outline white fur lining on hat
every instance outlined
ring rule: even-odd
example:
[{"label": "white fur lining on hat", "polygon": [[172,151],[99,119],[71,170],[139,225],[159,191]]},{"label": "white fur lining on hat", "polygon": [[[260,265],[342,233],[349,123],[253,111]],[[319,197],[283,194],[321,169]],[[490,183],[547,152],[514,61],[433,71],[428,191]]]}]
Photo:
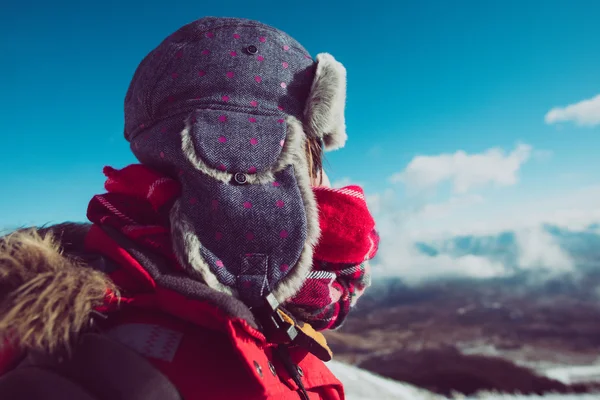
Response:
[{"label": "white fur lining on hat", "polygon": [[317,67],[309,96],[304,113],[306,128],[309,134],[323,139],[327,151],[335,150],[344,146],[347,138],[344,113],[346,98],[346,69],[341,63],[335,60],[333,56],[327,53],[317,54]]},{"label": "white fur lining on hat", "polygon": [[[318,211],[315,197],[310,185],[304,142],[306,137],[301,124],[296,118],[290,116],[286,119],[288,132],[284,148],[277,163],[274,167],[275,172],[289,165],[293,166],[305,209],[307,221],[307,231],[306,240],[298,260],[289,273],[274,289],[273,294],[280,303],[284,303],[288,299],[295,295],[304,283],[312,267],[313,248],[317,244],[320,234]],[[202,245],[187,217],[182,212],[177,201],[170,212],[171,230],[175,254],[182,265],[192,276],[203,281],[213,289],[239,297],[236,290],[221,283],[200,254]],[[204,173],[216,179],[224,180],[225,176],[216,174],[205,165],[195,154],[191,145],[188,125],[182,133],[182,149],[194,166]],[[269,178],[273,179],[273,175],[271,171],[266,175],[249,183],[261,183]]]}]

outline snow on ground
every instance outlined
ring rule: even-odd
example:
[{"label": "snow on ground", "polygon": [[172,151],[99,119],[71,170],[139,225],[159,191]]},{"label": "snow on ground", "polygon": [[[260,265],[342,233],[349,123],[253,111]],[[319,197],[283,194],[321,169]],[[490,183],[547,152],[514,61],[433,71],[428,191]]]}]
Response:
[{"label": "snow on ground", "polygon": [[356,367],[334,361],[332,361],[327,364],[330,369],[344,385],[347,400],[441,400],[445,398],[424,390],[417,388],[408,384],[399,382],[378,376],[367,371]]},{"label": "snow on ground", "polygon": [[566,384],[572,384],[586,382],[600,382],[600,365],[596,364],[591,365],[573,366],[556,366],[539,371],[549,378],[557,380]]},{"label": "snow on ground", "polygon": [[[396,381],[381,377],[362,369],[335,361],[327,363],[330,369],[344,385],[347,400],[449,400],[447,398],[416,387],[409,384]],[[475,396],[458,396],[454,399],[469,400],[596,400],[600,399],[600,393],[575,395],[549,394],[542,396],[526,396],[489,393]],[[562,373],[568,376],[570,367],[565,367]]]},{"label": "snow on ground", "polygon": [[590,394],[576,394],[572,395],[564,394],[548,394],[541,396],[532,395],[528,396],[514,395],[508,395],[496,394],[482,395],[475,397],[466,397],[462,399],[469,400],[539,400],[596,400],[600,399],[600,393],[592,393]]},{"label": "snow on ground", "polygon": [[[571,384],[595,382],[600,382],[600,357],[595,358],[588,356],[584,357],[590,361],[586,362],[580,358],[576,359],[571,355],[564,355],[561,357],[559,353],[553,361],[533,361],[527,360],[529,354],[536,355],[536,350],[532,348],[528,349],[526,348],[518,350],[523,354],[516,354],[509,351],[500,351],[494,345],[486,344],[477,345],[469,344],[459,344],[459,348],[463,354],[472,355],[472,354],[506,358],[514,362],[518,365],[534,370],[537,374],[553,379],[568,385]],[[520,359],[514,355],[520,356]]]}]

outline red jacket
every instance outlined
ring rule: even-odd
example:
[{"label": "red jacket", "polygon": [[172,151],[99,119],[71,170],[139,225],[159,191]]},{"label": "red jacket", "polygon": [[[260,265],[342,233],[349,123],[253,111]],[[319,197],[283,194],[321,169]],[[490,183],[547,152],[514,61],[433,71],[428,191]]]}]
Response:
[{"label": "red jacket", "polygon": [[[253,320],[242,316],[253,314],[240,302],[233,304],[219,304],[218,300],[237,301],[228,295],[222,294],[202,297],[189,288],[202,283],[192,280],[180,272],[175,272],[165,278],[150,267],[137,261],[128,247],[96,226],[92,226],[85,236],[83,253],[101,255],[103,261],[100,266],[89,263],[95,269],[103,271],[122,291],[119,299],[109,295],[107,305],[95,309],[107,317],[98,323],[100,333],[130,348],[142,356],[174,385],[184,400],[270,399],[285,400],[301,400],[305,393],[312,399],[343,400],[344,396],[342,385],[333,375],[322,360],[331,357],[322,335],[316,332],[307,324],[296,324],[300,340],[295,340],[294,345],[286,346],[288,357],[281,358],[276,344],[269,342]],[[0,351],[0,367],[11,369],[19,358],[12,348],[4,346]],[[0,398],[7,394],[1,390],[11,384],[1,378],[3,372],[0,368]],[[35,399],[46,399],[43,391],[41,397],[37,393]],[[304,386],[305,392],[300,391],[297,382]],[[288,371],[295,371],[296,382]],[[289,317],[285,316],[286,321],[294,323]]]},{"label": "red jacket", "polygon": [[[122,267],[111,274],[121,287],[132,281],[145,288],[131,297],[124,297],[119,311],[110,313],[103,327],[108,335],[132,347],[143,355],[177,387],[185,400],[230,399],[262,399],[295,400],[299,398],[298,386],[287,372],[285,367],[275,354],[275,345],[268,343],[264,335],[244,320],[227,315],[221,308],[204,301],[191,299],[175,291],[158,286],[154,280],[135,259],[99,228],[93,226],[86,238],[86,249],[93,252],[100,251]],[[290,348],[290,354],[310,399],[340,400],[344,398],[342,385],[329,370],[323,361],[303,348],[296,346]],[[308,332],[321,346],[325,345],[321,335],[304,326],[303,332]]]}]

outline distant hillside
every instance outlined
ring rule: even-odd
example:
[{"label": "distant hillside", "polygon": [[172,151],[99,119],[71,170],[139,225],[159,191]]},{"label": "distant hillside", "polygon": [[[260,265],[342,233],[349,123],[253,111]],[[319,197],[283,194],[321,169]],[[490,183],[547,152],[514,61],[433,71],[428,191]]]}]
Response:
[{"label": "distant hillside", "polygon": [[[558,280],[532,285],[530,277],[525,275],[501,280],[460,280],[432,283],[418,287],[410,287],[397,280],[376,283],[360,302],[358,307],[341,330],[327,334],[338,360],[342,360],[390,378],[409,383],[446,395],[456,391],[468,395],[484,390],[538,394],[553,392],[564,393],[579,393],[597,389],[598,384],[585,382],[585,377],[572,384],[543,376],[545,370],[551,366],[594,365],[600,353],[600,304],[595,291],[598,284],[598,277],[592,273],[587,279],[575,281]],[[590,375],[589,381],[600,378]]]}]

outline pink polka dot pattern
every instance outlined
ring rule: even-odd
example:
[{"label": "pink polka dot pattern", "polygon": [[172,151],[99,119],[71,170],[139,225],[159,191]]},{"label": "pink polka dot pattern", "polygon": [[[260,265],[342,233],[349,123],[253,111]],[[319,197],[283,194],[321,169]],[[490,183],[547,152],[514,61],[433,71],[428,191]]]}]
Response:
[{"label": "pink polka dot pattern", "polygon": [[197,198],[193,197],[189,199],[189,203],[193,205],[197,203],[198,199],[197,201]]},{"label": "pink polka dot pattern", "polygon": [[167,97],[168,102],[173,102],[175,101],[175,97],[172,95],[171,95]]},{"label": "pink polka dot pattern", "polygon": [[[146,89],[137,84],[130,99],[130,109],[136,108],[125,130],[142,149],[134,151],[140,158],[144,156],[170,168],[175,178],[190,186],[183,188],[181,207],[189,213],[190,221],[202,236],[202,256],[222,284],[241,289],[247,284],[252,285],[244,301],[254,302],[255,292],[258,300],[263,289],[261,280],[250,276],[239,276],[241,258],[253,271],[263,267],[263,260],[255,253],[267,253],[269,264],[266,273],[269,288],[277,287],[278,281],[292,271],[306,241],[306,218],[300,218],[303,211],[302,194],[297,191],[293,168],[279,169],[282,154],[289,143],[286,139],[286,123],[293,117],[302,120],[306,95],[310,88],[315,70],[314,61],[304,59],[305,50],[292,39],[273,30],[241,24],[220,25],[210,20],[205,24],[194,24],[168,41],[160,61],[151,57],[145,76],[156,77],[160,82],[147,82],[153,86]],[[182,156],[181,133],[187,124],[197,158],[212,171],[213,178],[199,177],[202,184],[194,186],[196,174],[190,160]],[[233,178],[236,173],[244,173],[249,184],[239,186]],[[226,222],[235,219],[244,219],[244,224],[232,225]],[[185,110],[193,115],[179,115],[177,110]],[[176,177],[180,170],[186,172],[183,179]],[[166,103],[169,95],[174,95],[173,103]],[[150,133],[148,140],[143,142],[144,133]],[[164,162],[159,157],[161,149],[164,153]],[[198,121],[194,124],[190,122],[195,115]],[[308,68],[311,76],[303,75]],[[254,191],[252,186],[264,186]],[[147,110],[152,111],[152,120]]]},{"label": "pink polka dot pattern", "polygon": [[248,288],[252,287],[252,282],[248,280],[247,281],[243,281],[242,285],[246,288]]},{"label": "pink polka dot pattern", "polygon": [[181,50],[179,51],[175,54],[175,56],[177,59],[181,59],[183,56],[183,51]]},{"label": "pink polka dot pattern", "polygon": [[167,128],[166,127],[162,127],[160,131],[162,133],[166,133],[167,132]]},{"label": "pink polka dot pattern", "polygon": [[165,158],[165,153],[161,151],[160,154],[160,158],[163,159]]}]

